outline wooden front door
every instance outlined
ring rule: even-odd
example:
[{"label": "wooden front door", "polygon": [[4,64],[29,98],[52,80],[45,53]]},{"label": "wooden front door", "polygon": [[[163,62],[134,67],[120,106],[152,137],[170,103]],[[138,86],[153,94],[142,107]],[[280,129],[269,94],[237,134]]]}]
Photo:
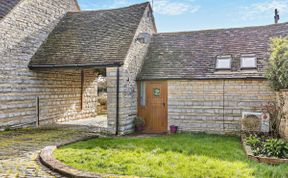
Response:
[{"label": "wooden front door", "polygon": [[[139,84],[139,90],[138,111],[138,115],[144,118],[145,120],[145,132],[154,133],[168,132],[167,131],[167,81],[144,81],[144,85],[143,87],[143,82]],[[145,89],[145,93],[144,94],[141,90]],[[141,99],[143,100],[144,98],[145,102],[141,101]]]}]

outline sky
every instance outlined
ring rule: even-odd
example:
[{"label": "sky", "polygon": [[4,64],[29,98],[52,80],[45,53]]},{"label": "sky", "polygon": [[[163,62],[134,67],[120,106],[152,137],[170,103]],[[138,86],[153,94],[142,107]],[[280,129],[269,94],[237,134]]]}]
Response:
[{"label": "sky", "polygon": [[[277,8],[280,13],[280,22],[288,22],[288,0],[154,0],[153,7],[158,32],[194,31],[196,30],[211,29],[227,28],[251,26],[266,25],[274,23],[274,9]],[[149,1],[152,2],[152,0],[78,0],[81,10],[89,10],[110,9],[122,7]]]}]

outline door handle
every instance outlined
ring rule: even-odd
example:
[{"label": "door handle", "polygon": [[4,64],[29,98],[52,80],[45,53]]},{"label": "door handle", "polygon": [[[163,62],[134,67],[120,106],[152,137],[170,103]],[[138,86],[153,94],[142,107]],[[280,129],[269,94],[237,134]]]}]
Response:
[{"label": "door handle", "polygon": [[166,104],[163,102],[163,103],[164,108]]}]

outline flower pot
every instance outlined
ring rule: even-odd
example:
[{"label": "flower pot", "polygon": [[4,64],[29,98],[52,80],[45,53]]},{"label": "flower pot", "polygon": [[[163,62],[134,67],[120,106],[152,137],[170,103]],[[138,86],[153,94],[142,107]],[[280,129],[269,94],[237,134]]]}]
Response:
[{"label": "flower pot", "polygon": [[135,125],[135,131],[138,132],[142,132],[144,129],[144,125]]},{"label": "flower pot", "polygon": [[174,134],[177,133],[178,127],[179,126],[171,125],[170,128],[170,133]]}]

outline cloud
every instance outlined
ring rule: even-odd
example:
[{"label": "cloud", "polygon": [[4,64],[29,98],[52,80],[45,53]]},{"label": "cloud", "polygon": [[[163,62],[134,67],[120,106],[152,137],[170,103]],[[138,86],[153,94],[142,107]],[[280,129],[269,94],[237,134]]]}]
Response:
[{"label": "cloud", "polygon": [[188,0],[180,2],[175,1],[171,0],[154,0],[154,11],[159,14],[165,15],[169,15],[173,16],[176,15],[180,15],[187,12],[193,13],[198,11],[200,8],[201,7],[193,4],[192,5],[193,0]]},{"label": "cloud", "polygon": [[274,13],[274,10],[277,8],[280,12],[280,14],[286,13],[286,12],[288,9],[288,0],[268,0],[268,1],[260,3],[255,3],[245,7],[241,9],[242,18],[246,20],[249,20],[265,16],[269,16],[273,17]]}]

